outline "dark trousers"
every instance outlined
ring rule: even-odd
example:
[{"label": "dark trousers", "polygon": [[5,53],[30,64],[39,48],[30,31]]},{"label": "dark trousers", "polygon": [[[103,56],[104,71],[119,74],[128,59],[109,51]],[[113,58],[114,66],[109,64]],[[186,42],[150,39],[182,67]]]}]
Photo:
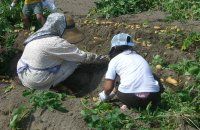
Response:
[{"label": "dark trousers", "polygon": [[153,73],[154,79],[158,81],[160,87],[160,91],[158,92],[151,92],[146,98],[142,98],[138,97],[133,93],[123,93],[118,91],[117,94],[118,97],[120,101],[126,105],[130,108],[130,107],[134,107],[139,108],[139,107],[143,108],[147,108],[146,107],[150,102],[152,103],[152,107],[154,108],[158,106],[160,104],[161,100],[161,95],[164,91],[164,88],[159,78],[154,74]]},{"label": "dark trousers", "polygon": [[118,91],[117,94],[118,97],[120,101],[126,105],[130,108],[131,107],[139,108],[139,107],[143,108],[147,108],[145,107],[151,102],[153,107],[155,107],[160,103],[161,99],[161,94],[160,92],[150,93],[148,97],[144,98],[137,97],[134,93],[123,93]]}]

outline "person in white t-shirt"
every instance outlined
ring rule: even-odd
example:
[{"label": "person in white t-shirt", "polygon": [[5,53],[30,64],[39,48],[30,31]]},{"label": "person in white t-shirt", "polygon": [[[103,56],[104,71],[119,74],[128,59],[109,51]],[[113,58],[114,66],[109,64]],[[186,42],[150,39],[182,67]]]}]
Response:
[{"label": "person in white t-shirt", "polygon": [[[151,101],[153,106],[157,106],[160,101],[161,97],[161,91],[160,87],[162,87],[161,83],[157,81],[152,73],[151,69],[149,65],[145,59],[134,51],[133,48],[134,44],[131,39],[130,35],[123,33],[121,33],[114,36],[111,41],[111,49],[109,53],[111,60],[109,63],[107,73],[106,71],[105,80],[106,78],[103,88],[103,90],[99,95],[100,100],[103,101],[111,99],[115,94],[116,93],[120,101],[124,104],[121,108],[132,107],[146,107]],[[116,79],[118,75],[120,79],[120,83],[118,87],[118,91],[116,91],[114,85],[116,81]]]}]

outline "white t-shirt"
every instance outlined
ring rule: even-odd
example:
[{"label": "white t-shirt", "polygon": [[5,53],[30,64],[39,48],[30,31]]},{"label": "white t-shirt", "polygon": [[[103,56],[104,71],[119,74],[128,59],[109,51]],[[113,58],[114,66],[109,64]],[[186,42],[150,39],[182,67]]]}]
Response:
[{"label": "white t-shirt", "polygon": [[150,92],[157,92],[159,91],[159,87],[158,83],[154,78],[152,74],[151,67],[150,69],[149,65],[145,59],[141,56],[133,51],[128,50],[121,53],[116,56],[110,61],[107,72],[105,78],[108,79],[115,80],[116,75],[117,73],[120,77],[120,84],[118,88],[119,91],[123,93],[131,93]]}]

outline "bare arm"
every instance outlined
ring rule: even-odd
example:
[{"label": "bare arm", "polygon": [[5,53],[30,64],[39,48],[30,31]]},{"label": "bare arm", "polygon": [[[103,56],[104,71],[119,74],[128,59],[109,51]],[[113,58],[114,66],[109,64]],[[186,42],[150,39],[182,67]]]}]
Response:
[{"label": "bare arm", "polygon": [[106,79],[103,87],[105,94],[108,95],[113,91],[114,87],[114,80]]},{"label": "bare arm", "polygon": [[99,92],[99,97],[100,101],[110,100],[111,99],[115,96],[116,92],[116,90],[114,86],[114,80],[108,79],[106,79],[106,80],[103,87],[104,90],[100,93]]}]

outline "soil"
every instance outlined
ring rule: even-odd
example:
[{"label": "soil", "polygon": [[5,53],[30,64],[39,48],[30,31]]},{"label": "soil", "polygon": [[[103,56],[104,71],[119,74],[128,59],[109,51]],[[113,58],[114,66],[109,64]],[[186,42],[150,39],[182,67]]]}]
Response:
[{"label": "soil", "polygon": [[[157,42],[159,38],[154,34],[152,32],[154,25],[158,25],[164,28],[169,26],[176,25],[181,28],[188,31],[200,31],[200,22],[196,21],[189,21],[186,23],[177,22],[170,23],[166,23],[165,18],[167,14],[158,11],[154,11],[146,12],[134,15],[126,15],[115,18],[107,19],[109,20],[101,19],[96,19],[102,23],[102,24],[95,22],[89,22],[92,20],[85,17],[90,8],[94,7],[94,0],[76,0],[72,1],[68,0],[57,0],[56,3],[58,7],[60,12],[74,16],[77,25],[82,32],[84,32],[85,37],[84,41],[76,45],[81,49],[87,51],[94,52],[98,54],[107,54],[109,50],[110,46],[110,41],[112,37],[116,34],[120,32],[128,33],[135,36],[134,39],[141,38],[151,41],[151,46],[141,45],[143,44],[137,44],[136,48],[137,52],[144,56],[145,59],[150,62],[155,55],[158,54],[165,58],[167,63],[175,63],[184,57],[193,58],[193,53],[183,52],[176,48],[166,49],[165,45],[159,44]],[[98,64],[100,65],[85,65],[81,66],[88,69],[84,70],[83,72],[81,67],[75,72],[75,76],[77,73],[79,74],[76,82],[81,83],[73,86],[78,87],[79,93],[76,98],[67,98],[63,101],[63,105],[67,108],[68,112],[64,113],[57,111],[42,110],[38,110],[22,122],[23,129],[32,130],[87,130],[88,128],[81,115],[80,112],[83,108],[81,104],[81,100],[83,96],[88,96],[89,98],[96,97],[101,88],[104,78],[103,79],[107,66]],[[6,84],[1,84],[0,87],[0,129],[9,130],[10,128],[8,127],[11,116],[12,110],[22,104],[28,105],[27,99],[22,96],[22,93],[26,88],[13,80],[13,81],[6,83],[10,85],[16,86],[10,92],[4,93]],[[27,32],[21,31],[18,36],[15,42],[15,46],[20,50],[23,50],[22,42],[28,37]],[[134,25],[141,25],[148,21],[149,26],[136,29],[127,28],[123,25],[114,25],[117,23],[124,23]],[[169,75],[174,75],[175,72],[163,71],[161,72],[157,72],[158,76],[164,78]],[[13,59],[11,66],[11,71],[15,72],[16,64],[17,59],[18,60],[19,56]],[[105,21],[111,21],[112,23],[108,24],[104,24]],[[177,78],[179,78],[176,74]]]}]

